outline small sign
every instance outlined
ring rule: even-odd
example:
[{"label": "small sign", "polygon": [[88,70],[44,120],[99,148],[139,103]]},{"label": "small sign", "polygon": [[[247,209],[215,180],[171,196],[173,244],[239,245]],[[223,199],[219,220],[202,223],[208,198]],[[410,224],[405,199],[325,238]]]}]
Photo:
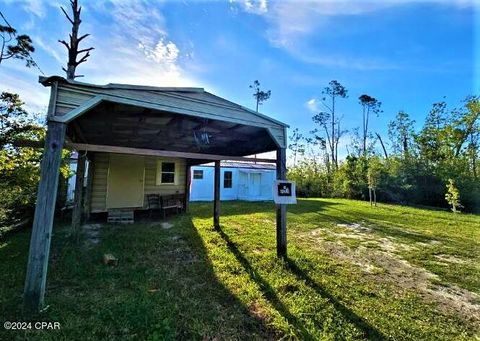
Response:
[{"label": "small sign", "polygon": [[282,182],[277,185],[277,192],[278,196],[283,197],[288,197],[292,196],[292,183],[286,183]]},{"label": "small sign", "polygon": [[295,182],[290,181],[278,180],[274,182],[273,191],[274,202],[277,204],[296,204]]}]

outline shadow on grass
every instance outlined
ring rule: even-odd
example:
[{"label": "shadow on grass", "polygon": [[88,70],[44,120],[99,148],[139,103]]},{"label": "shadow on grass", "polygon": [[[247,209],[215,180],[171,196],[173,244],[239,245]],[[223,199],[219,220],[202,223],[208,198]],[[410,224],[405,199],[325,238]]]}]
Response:
[{"label": "shadow on grass", "polygon": [[[275,214],[275,204],[271,201],[254,201],[256,202],[235,200],[236,201],[222,201],[220,205],[220,216],[248,215],[251,214],[260,213]],[[328,206],[337,205],[344,205],[343,203],[329,202],[311,199],[299,199],[301,205],[290,205],[288,211],[295,214],[312,213],[320,211],[324,209]],[[203,218],[213,217],[213,202],[190,202],[190,212],[194,217]]]},{"label": "shadow on grass", "polygon": [[[438,235],[434,236],[424,234],[407,229],[404,225],[391,221],[387,222],[379,221],[383,219],[378,212],[367,212],[363,211],[361,212],[345,211],[335,208],[331,209],[340,211],[341,213],[336,215],[334,222],[346,224],[357,223],[361,224],[363,223],[374,232],[387,236],[395,238],[399,238],[413,242],[428,243],[434,241],[447,241],[450,239]],[[331,214],[319,213],[331,219],[333,215]]]},{"label": "shadow on grass", "polygon": [[[224,240],[230,250],[242,265],[252,280],[256,282],[259,287],[266,298],[283,317],[297,330],[301,333],[303,339],[315,339],[305,327],[303,323],[295,316],[288,309],[280,300],[274,289],[267,282],[252,266],[236,245],[221,228],[216,228],[216,230]],[[383,334],[364,320],[350,309],[344,305],[307,275],[303,270],[299,268],[293,260],[286,258],[287,267],[299,280],[303,281],[321,296],[329,300],[337,311],[348,321],[353,324],[362,331],[366,338],[377,340],[385,340],[386,338]]]},{"label": "shadow on grass", "polygon": [[[38,320],[61,322],[61,329],[47,334],[36,334],[32,331],[26,331],[24,337],[39,339],[190,339],[272,339],[281,337],[262,317],[255,314],[234,295],[217,277],[203,240],[187,214],[171,219],[173,226],[167,229],[154,224],[103,225],[100,242],[96,244],[72,245],[66,242],[67,233],[64,227],[56,228],[52,241],[46,297],[49,309],[42,313]],[[21,321],[21,295],[23,286],[30,231],[12,236],[7,244],[0,244],[0,316],[10,321]],[[111,253],[120,259],[118,266],[110,267],[104,265],[101,260],[104,253]],[[0,339],[14,339],[14,331],[1,329]]]},{"label": "shadow on grass", "polygon": [[300,280],[305,281],[305,283],[317,292],[321,296],[328,299],[337,311],[341,313],[344,318],[361,330],[366,338],[372,340],[386,340],[387,338],[378,330],[367,322],[365,320],[343,304],[310,277],[305,271],[300,268],[294,260],[290,258],[286,258],[285,260],[289,270]]},{"label": "shadow on grass", "polygon": [[284,304],[280,300],[275,291],[261,275],[252,267],[250,263],[225,232],[220,228],[215,228],[227,245],[230,250],[234,255],[239,263],[243,266],[245,270],[253,281],[258,285],[264,296],[282,316],[302,334],[303,339],[313,340],[314,338],[307,330],[298,318],[292,314]]}]

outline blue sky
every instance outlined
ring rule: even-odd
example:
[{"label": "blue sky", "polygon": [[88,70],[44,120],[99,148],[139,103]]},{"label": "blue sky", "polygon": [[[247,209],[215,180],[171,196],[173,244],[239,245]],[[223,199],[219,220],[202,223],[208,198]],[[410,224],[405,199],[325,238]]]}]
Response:
[{"label": "blue sky", "polygon": [[[445,99],[450,106],[458,106],[467,95],[480,94],[478,52],[480,19],[476,16],[480,2],[475,0],[309,1],[236,0],[232,1],[95,1],[83,0],[83,21],[80,32],[92,34],[82,46],[95,48],[89,61],[79,67],[78,72],[85,75],[82,81],[102,84],[112,82],[172,86],[199,86],[242,105],[254,108],[254,100],[248,86],[257,78],[263,87],[272,91],[271,99],[259,109],[265,113],[305,132],[313,129],[311,114],[320,109],[318,102],[323,88],[334,78],[349,89],[349,98],[340,102],[338,111],[343,115],[345,128],[351,130],[361,124],[361,111],[357,98],[365,92],[383,102],[383,113],[371,123],[371,131],[386,135],[387,124],[399,110],[405,110],[421,124],[432,103]],[[59,9],[60,4],[67,5],[68,1],[26,0],[0,0],[0,9],[14,27],[32,37],[36,48],[34,57],[46,75],[63,74],[61,67],[66,61],[66,50],[56,41],[67,37],[69,26]],[[9,61],[0,65],[0,88],[19,92],[32,110],[44,112],[48,101],[48,90],[37,84],[38,70],[24,68],[21,62]],[[347,134],[341,144],[341,155],[350,139]]]}]

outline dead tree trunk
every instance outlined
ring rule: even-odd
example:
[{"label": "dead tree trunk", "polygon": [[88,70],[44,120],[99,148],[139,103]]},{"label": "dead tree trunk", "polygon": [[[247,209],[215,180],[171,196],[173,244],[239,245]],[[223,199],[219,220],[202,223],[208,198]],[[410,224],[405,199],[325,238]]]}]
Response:
[{"label": "dead tree trunk", "polygon": [[376,135],[378,138],[383,150],[385,157],[385,159],[388,159],[388,154],[386,150],[385,146],[381,137],[380,134],[376,133]]},{"label": "dead tree trunk", "polygon": [[[82,8],[78,6],[78,0],[70,0],[71,5],[73,20],[68,14],[65,9],[61,6],[61,10],[72,25],[71,35],[69,35],[70,41],[68,44],[65,40],[59,40],[60,43],[64,45],[67,49],[68,53],[68,59],[67,68],[62,68],[65,72],[68,80],[73,80],[77,77],[82,77],[82,75],[75,75],[77,66],[86,61],[90,55],[90,51],[94,49],[93,47],[88,48],[84,49],[79,49],[79,45],[82,40],[89,36],[89,34],[81,35],[83,36],[78,37],[79,29],[81,22],[80,16]],[[81,53],[85,54],[78,60],[77,59]]]}]

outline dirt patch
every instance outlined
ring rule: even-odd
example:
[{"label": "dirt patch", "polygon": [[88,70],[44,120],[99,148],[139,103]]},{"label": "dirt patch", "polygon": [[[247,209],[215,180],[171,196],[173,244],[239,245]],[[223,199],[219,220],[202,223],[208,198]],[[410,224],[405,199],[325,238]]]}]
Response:
[{"label": "dirt patch", "polygon": [[342,238],[353,239],[364,240],[367,239],[363,236],[358,234],[340,233],[331,233],[333,234],[337,237]]},{"label": "dirt patch", "polygon": [[174,225],[168,222],[163,222],[165,223],[161,223],[160,226],[164,229],[169,229],[173,227]]},{"label": "dirt patch", "polygon": [[86,224],[82,226],[82,231],[85,237],[85,244],[88,246],[92,246],[98,244],[100,241],[100,236],[102,224]]},{"label": "dirt patch", "polygon": [[428,247],[443,244],[439,241],[436,240],[432,240],[428,242],[417,242],[416,245],[424,247]]},{"label": "dirt patch", "polygon": [[152,222],[154,223],[149,224],[149,227],[155,228],[159,227],[163,229],[169,229],[173,227],[174,225],[174,224],[167,222],[160,222],[162,223],[156,222]]},{"label": "dirt patch", "polygon": [[335,225],[338,227],[342,227],[358,231],[367,232],[371,232],[371,229],[362,225],[358,223],[353,223],[351,224],[339,224]]},{"label": "dirt patch", "polygon": [[264,254],[267,250],[266,248],[260,247],[255,247],[252,251],[253,253],[258,254]]},{"label": "dirt patch", "polygon": [[438,254],[440,255],[435,255],[435,258],[442,262],[458,264],[465,264],[467,261],[463,259],[450,255],[442,254]]},{"label": "dirt patch", "polygon": [[[363,245],[353,248],[340,241],[325,240],[321,235],[325,235],[325,229],[321,232],[317,229],[307,233],[299,234],[298,237],[311,243],[314,248],[326,253],[339,260],[358,266],[367,276],[371,276],[376,281],[381,281],[394,285],[404,291],[414,290],[418,292],[428,301],[437,303],[440,308],[448,313],[453,311],[467,320],[472,321],[480,326],[480,296],[472,292],[453,285],[448,287],[442,286],[434,283],[440,279],[436,274],[432,273],[421,267],[413,265],[396,253],[400,250],[408,250],[412,246],[397,242],[395,238],[391,237],[378,238],[373,233],[355,232],[356,238],[365,241],[365,245],[376,245],[375,249]],[[439,255],[438,259],[452,263],[464,261],[456,257],[445,255]],[[345,237],[343,233],[326,232],[340,238]],[[356,231],[368,231],[363,230],[356,226]]]},{"label": "dirt patch", "polygon": [[[327,230],[329,235],[338,238],[353,239],[368,242],[368,246],[392,253],[400,251],[412,251],[417,247],[399,242],[396,238],[390,236],[379,238],[378,235],[374,234],[372,228],[356,223],[353,224],[338,224],[335,226],[347,230],[343,232],[336,232]],[[323,229],[318,229],[308,232],[312,236],[316,236],[324,232],[318,231]]]},{"label": "dirt patch", "polygon": [[255,301],[254,302],[250,304],[248,308],[251,313],[260,320],[265,321],[269,321],[270,319],[268,311],[259,303],[259,302]]},{"label": "dirt patch", "polygon": [[449,310],[453,309],[460,315],[474,323],[480,326],[480,296],[467,290],[454,286],[445,287],[437,285],[435,285],[427,289],[428,293],[439,301],[443,309]]}]

